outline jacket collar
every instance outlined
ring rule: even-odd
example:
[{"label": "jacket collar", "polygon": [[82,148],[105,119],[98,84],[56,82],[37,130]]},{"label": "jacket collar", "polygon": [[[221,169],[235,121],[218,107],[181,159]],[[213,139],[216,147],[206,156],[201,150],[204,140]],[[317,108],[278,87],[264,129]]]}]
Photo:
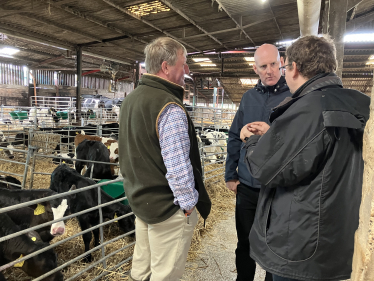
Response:
[{"label": "jacket collar", "polygon": [[256,90],[262,93],[267,93],[267,92],[276,94],[278,92],[283,92],[289,90],[284,77],[282,75],[275,85],[271,86],[264,86],[260,79],[258,81],[255,87]]},{"label": "jacket collar", "polygon": [[155,75],[151,74],[144,74],[139,82],[139,85],[145,85],[156,88],[166,91],[175,96],[182,101],[183,101],[184,89],[183,87],[179,85]]},{"label": "jacket collar", "polygon": [[343,88],[341,79],[334,73],[323,73],[317,75],[310,79],[297,89],[295,93],[291,97],[287,97],[277,106],[273,109],[269,119],[270,123],[271,122],[284,112],[288,107],[292,105],[295,101],[304,96],[318,89],[319,89],[331,86],[337,86]]},{"label": "jacket collar", "polygon": [[299,98],[300,98],[305,95],[318,89],[334,85],[335,86],[340,86],[342,89],[342,82],[340,78],[334,73],[322,73],[324,74],[319,74],[315,76],[306,82],[300,87],[298,88],[294,94],[290,97],[286,97],[277,107],[273,108],[273,110],[283,106],[292,101],[292,102]]}]

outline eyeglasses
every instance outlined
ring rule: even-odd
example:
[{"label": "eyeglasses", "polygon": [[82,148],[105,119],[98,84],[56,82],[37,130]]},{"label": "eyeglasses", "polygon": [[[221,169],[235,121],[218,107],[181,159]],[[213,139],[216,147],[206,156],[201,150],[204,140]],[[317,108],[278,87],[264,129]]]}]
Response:
[{"label": "eyeglasses", "polygon": [[288,66],[292,66],[292,64],[288,64],[286,65],[285,65],[281,67],[279,67],[279,69],[281,73],[282,76],[285,76],[286,71],[286,67]]}]

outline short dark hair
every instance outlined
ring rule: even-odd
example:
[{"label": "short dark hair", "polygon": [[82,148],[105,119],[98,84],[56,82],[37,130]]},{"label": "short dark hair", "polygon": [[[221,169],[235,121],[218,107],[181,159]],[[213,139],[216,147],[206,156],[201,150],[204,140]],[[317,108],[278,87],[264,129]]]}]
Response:
[{"label": "short dark hair", "polygon": [[295,62],[298,70],[305,78],[309,79],[320,73],[328,73],[335,72],[337,67],[336,54],[336,50],[335,45],[333,41],[327,34],[322,37],[312,36],[306,36],[301,38],[296,41],[290,46],[286,49],[286,55],[289,64]]}]

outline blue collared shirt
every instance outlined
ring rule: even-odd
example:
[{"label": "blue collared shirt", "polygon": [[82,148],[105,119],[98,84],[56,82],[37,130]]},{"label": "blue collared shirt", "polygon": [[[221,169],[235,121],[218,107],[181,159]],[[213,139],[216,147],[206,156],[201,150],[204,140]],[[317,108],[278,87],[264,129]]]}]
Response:
[{"label": "blue collared shirt", "polygon": [[167,170],[166,178],[174,195],[174,204],[179,205],[182,210],[191,210],[197,203],[199,194],[195,188],[195,182],[191,162],[189,157],[190,151],[190,141],[188,133],[188,122],[186,112],[176,104],[167,105],[159,117],[158,124],[159,142],[160,144],[162,157]]}]

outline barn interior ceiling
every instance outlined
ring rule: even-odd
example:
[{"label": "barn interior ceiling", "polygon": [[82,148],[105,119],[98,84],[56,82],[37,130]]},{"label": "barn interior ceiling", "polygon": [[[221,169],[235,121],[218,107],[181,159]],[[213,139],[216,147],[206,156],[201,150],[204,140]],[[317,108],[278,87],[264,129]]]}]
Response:
[{"label": "barn interior ceiling", "polygon": [[[297,0],[160,0],[156,1],[136,0],[125,1],[121,0],[0,0],[0,47],[14,47],[20,51],[12,55],[0,53],[0,61],[29,66],[33,69],[45,69],[75,73],[76,69],[76,60],[75,51],[79,45],[83,50],[83,71],[118,68],[116,79],[126,78],[133,79],[135,64],[144,60],[143,50],[146,44],[159,36],[170,36],[185,45],[189,54],[188,61],[192,76],[196,79],[218,79],[230,99],[234,102],[239,102],[244,92],[253,85],[257,78],[254,72],[251,59],[256,47],[264,43],[276,43],[282,54],[285,49],[285,41],[297,38],[300,34]],[[368,94],[372,85],[373,65],[369,63],[374,60],[374,42],[351,42],[345,44],[343,82]],[[348,0],[347,24],[347,32],[362,32],[374,30],[374,0]],[[101,71],[90,75],[111,78],[109,71]],[[321,19],[324,15],[324,0],[322,0]],[[199,89],[209,95],[213,90]]]}]

